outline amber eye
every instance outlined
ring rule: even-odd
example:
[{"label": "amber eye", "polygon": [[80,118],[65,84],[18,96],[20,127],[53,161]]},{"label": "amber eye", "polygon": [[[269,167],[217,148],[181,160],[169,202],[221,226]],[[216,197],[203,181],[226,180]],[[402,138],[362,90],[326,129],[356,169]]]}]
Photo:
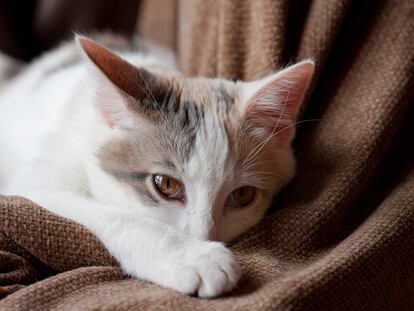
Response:
[{"label": "amber eye", "polygon": [[256,195],[256,190],[254,187],[248,186],[244,186],[246,187],[241,187],[235,190],[231,193],[227,199],[226,206],[239,208],[247,206],[255,199]]},{"label": "amber eye", "polygon": [[153,178],[154,184],[157,190],[164,196],[168,199],[177,200],[182,200],[184,195],[183,192],[183,188],[180,182],[173,178],[165,175],[154,175]]}]

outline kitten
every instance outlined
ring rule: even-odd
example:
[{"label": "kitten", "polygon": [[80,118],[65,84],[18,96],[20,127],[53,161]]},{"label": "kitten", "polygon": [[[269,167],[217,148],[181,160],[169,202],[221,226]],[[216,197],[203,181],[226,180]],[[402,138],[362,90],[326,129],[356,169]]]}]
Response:
[{"label": "kitten", "polygon": [[0,92],[0,193],[27,197],[51,211],[85,225],[99,238],[128,274],[188,294],[194,294],[200,297],[214,297],[231,290],[240,278],[240,267],[231,251],[224,245],[256,224],[263,216],[273,197],[294,175],[295,163],[291,142],[294,135],[296,115],[312,75],[314,66],[312,61],[304,61],[257,81],[247,82],[184,76],[176,70],[170,57],[156,51],[152,54],[123,51],[117,54],[90,39],[77,35],[74,43],[65,45],[35,61]]}]

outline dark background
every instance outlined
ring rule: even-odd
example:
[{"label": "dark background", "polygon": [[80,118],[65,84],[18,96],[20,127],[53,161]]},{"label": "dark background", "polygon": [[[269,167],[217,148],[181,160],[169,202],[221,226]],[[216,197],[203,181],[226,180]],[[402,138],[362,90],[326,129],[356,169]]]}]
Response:
[{"label": "dark background", "polygon": [[131,34],[135,31],[137,15],[140,0],[125,0],[119,1],[105,0],[0,0],[0,50],[16,58],[28,61],[43,51],[52,47],[63,39],[71,37],[73,31],[82,33],[99,30],[110,30],[127,35]]}]

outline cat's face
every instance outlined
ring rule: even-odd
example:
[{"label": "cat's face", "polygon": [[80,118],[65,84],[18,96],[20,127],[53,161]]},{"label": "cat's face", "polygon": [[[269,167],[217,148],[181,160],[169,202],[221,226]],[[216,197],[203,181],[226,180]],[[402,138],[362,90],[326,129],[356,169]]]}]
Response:
[{"label": "cat's face", "polygon": [[104,125],[113,133],[99,146],[96,156],[98,166],[106,180],[106,187],[97,191],[96,196],[113,204],[120,204],[135,208],[144,215],[165,223],[194,238],[224,241],[230,241],[257,223],[267,210],[274,195],[293,177],[295,165],[294,156],[290,145],[293,137],[296,114],[312,74],[313,66],[311,62],[303,62],[262,80],[246,83],[218,79],[186,78],[179,74],[158,69],[139,69],[122,60],[111,52],[86,39],[79,39],[80,45],[95,66],[94,72],[102,83],[101,88],[112,89],[111,100],[97,96],[97,109]]}]

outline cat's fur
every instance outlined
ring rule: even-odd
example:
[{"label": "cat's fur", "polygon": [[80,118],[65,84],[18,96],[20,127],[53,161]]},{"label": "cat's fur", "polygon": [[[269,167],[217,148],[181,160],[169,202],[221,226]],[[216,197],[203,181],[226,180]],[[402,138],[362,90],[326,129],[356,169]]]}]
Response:
[{"label": "cat's fur", "polygon": [[[233,289],[240,276],[240,268],[232,253],[221,243],[230,241],[254,225],[262,218],[273,197],[293,176],[295,163],[290,144],[293,137],[296,114],[312,75],[313,63],[307,60],[255,82],[233,82],[221,79],[187,78],[176,71],[170,57],[123,51],[118,56],[89,39],[77,37],[77,44],[67,44],[35,61],[0,92],[0,193],[26,196],[51,211],[83,224],[96,234],[128,274],[189,294],[196,294],[201,297],[213,297]],[[166,174],[183,182],[186,198],[183,202],[165,200],[155,190],[151,178],[152,174]],[[226,199],[233,190],[245,185],[257,187],[257,195],[251,206],[238,209],[225,206]]]}]

